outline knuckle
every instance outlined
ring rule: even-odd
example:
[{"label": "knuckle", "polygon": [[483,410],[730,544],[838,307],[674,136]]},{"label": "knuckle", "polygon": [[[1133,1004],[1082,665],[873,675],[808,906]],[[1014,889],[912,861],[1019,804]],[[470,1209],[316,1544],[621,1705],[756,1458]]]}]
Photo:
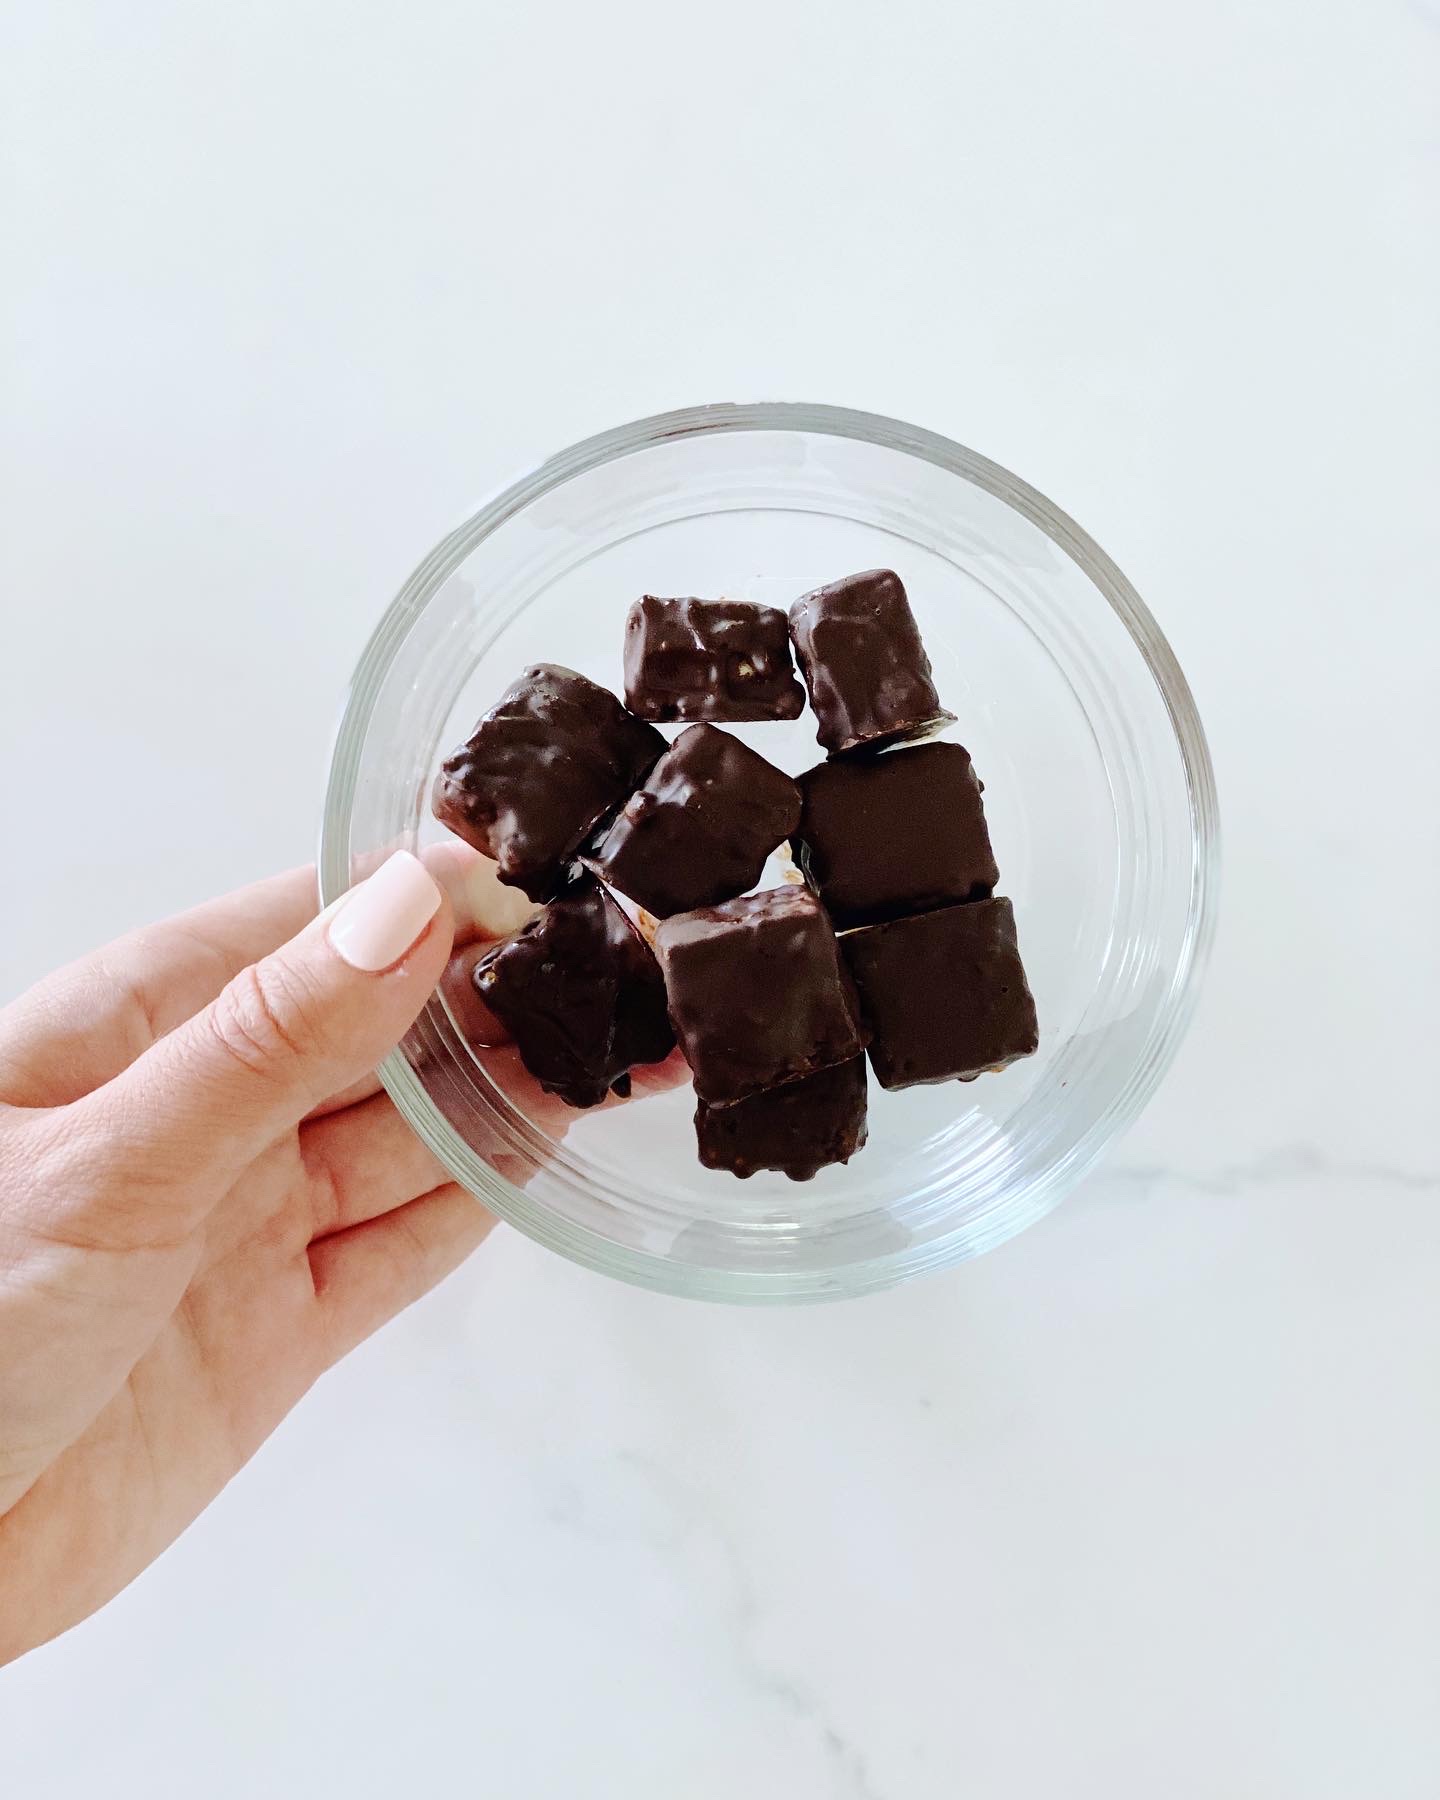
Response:
[{"label": "knuckle", "polygon": [[301,974],[276,958],[246,968],[232,980],[208,1015],[212,1035],[225,1057],[253,1074],[267,1076],[279,1065],[310,1058],[323,1049],[325,1034],[318,998]]}]

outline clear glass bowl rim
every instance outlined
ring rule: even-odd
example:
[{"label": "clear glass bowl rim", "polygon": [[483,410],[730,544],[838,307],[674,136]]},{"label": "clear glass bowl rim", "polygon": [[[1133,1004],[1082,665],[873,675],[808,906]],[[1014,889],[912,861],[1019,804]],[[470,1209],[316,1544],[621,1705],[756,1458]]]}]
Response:
[{"label": "clear glass bowl rim", "polygon": [[[1001,465],[932,431],[885,416],[821,403],[767,401],[700,405],[635,420],[574,443],[497,493],[441,541],[415,569],[379,622],[356,665],[334,740],[317,863],[321,904],[329,905],[350,887],[350,831],[360,760],[375,704],[393,661],[424,606],[480,543],[526,507],[581,474],[669,440],[725,433],[787,432],[856,440],[916,458],[975,484],[1033,523],[1081,569],[1124,625],[1155,681],[1175,736],[1189,800],[1193,855],[1187,920],[1165,1007],[1132,1078],[1060,1162],[1030,1189],[1001,1232],[982,1244],[909,1246],[840,1268],[782,1271],[704,1268],[619,1244],[553,1214],[485,1165],[456,1175],[489,1209],[536,1241],[588,1267],[648,1288],[692,1297],[736,1301],[791,1301],[859,1295],[968,1258],[1014,1235],[1051,1210],[1144,1107],[1168,1068],[1189,1024],[1214,935],[1219,876],[1219,816],[1212,761],[1193,695],[1163,632],[1128,578],[1087,532],[1037,490]],[[447,1130],[404,1052],[396,1049],[380,1065],[379,1076],[404,1118],[449,1167]]]}]

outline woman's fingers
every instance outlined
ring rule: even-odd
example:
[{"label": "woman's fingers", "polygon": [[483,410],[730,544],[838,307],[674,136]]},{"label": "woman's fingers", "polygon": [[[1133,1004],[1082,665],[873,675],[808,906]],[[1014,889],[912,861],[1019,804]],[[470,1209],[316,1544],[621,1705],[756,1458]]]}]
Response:
[{"label": "woman's fingers", "polygon": [[[237,974],[298,934],[318,909],[314,869],[296,868],[131,933],[57,971],[0,1012],[0,1102],[31,1108],[63,1106],[83,1097],[124,1071],[158,1040],[210,1004]],[[495,864],[457,840],[428,847],[420,857],[451,901],[459,945],[492,939],[517,928],[534,908],[522,894],[499,883]]]},{"label": "woman's fingers", "polygon": [[486,1236],[496,1221],[467,1191],[452,1182],[382,1216],[319,1240],[310,1247],[309,1258],[317,1302],[323,1312],[326,1351],[331,1361],[338,1360],[404,1308],[418,1300],[464,1260]]},{"label": "woman's fingers", "polygon": [[384,1090],[377,1070],[371,1070],[354,1082],[318,1103],[306,1116],[307,1120],[317,1120],[357,1105]]},{"label": "woman's fingers", "polygon": [[663,1062],[636,1066],[632,1071],[632,1098],[637,1100],[666,1093],[691,1081],[691,1071],[678,1047]]},{"label": "woman's fingers", "polygon": [[303,1126],[300,1135],[301,1153],[312,1191],[312,1237],[319,1238],[373,1219],[446,1183],[447,1173],[384,1094]]},{"label": "woman's fingers", "polygon": [[[454,919],[454,941],[457,947],[441,979],[440,988],[463,1034],[478,1045],[507,1042],[508,1034],[480,1000],[471,980],[474,965],[499,935],[516,928],[535,909],[523,895],[498,883],[494,864],[458,841],[426,848],[420,858],[447,894]],[[371,1070],[363,1078],[317,1104],[310,1116],[318,1119],[356,1104],[383,1090],[377,1073]]]},{"label": "woman's fingers", "polygon": [[79,1099],[123,1071],[158,1040],[212,1001],[235,975],[299,932],[317,911],[314,870],[298,868],[134,932],[56,972],[0,1012],[0,1100],[22,1107],[54,1107]]},{"label": "woman's fingers", "polygon": [[450,950],[450,912],[442,892],[415,857],[399,851],[344,898],[337,908],[227,984],[212,1004],[168,1034],[105,1087],[75,1104],[66,1114],[78,1138],[104,1138],[110,1165],[107,1192],[124,1194],[123,1219],[108,1221],[129,1243],[170,1239],[192,1228],[245,1165],[327,1096],[360,1079],[400,1039],[434,988]]},{"label": "woman's fingers", "polygon": [[[312,868],[297,868],[129,934],[54,973],[0,1012],[0,1102],[27,1108],[66,1106],[116,1078],[159,1040],[212,1003],[235,976],[299,933],[317,911],[316,877]],[[534,909],[522,894],[499,883],[495,864],[456,840],[428,847],[420,857],[451,901],[457,944],[477,947],[516,929]],[[379,1090],[378,1080],[368,1071],[344,1090],[319,1102],[316,1112],[332,1111]]]},{"label": "woman's fingers", "polygon": [[455,838],[425,848],[419,855],[449,897],[455,920],[455,945],[462,946],[481,940],[492,941],[516,930],[538,909],[517,889],[500,883],[496,863]]}]

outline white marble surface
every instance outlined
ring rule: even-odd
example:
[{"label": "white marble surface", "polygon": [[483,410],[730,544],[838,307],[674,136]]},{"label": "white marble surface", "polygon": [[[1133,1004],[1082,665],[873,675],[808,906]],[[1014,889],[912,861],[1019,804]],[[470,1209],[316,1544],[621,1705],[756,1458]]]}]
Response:
[{"label": "white marble surface", "polygon": [[250,0],[242,8],[76,1],[0,9],[0,118],[5,119],[0,716],[4,992],[98,938],[307,853],[337,697],[358,644],[408,567],[483,491],[540,453],[614,420],[703,397],[812,396],[912,416],[1012,465],[1082,519],[1147,594],[1190,674],[1213,740],[1228,842],[1224,919],[1202,1014],[1160,1098],[1102,1171],[1045,1225],[982,1262],[876,1301],[782,1314],[701,1308],[612,1287],[508,1235],[319,1388],[211,1512],[105,1616],[0,1676],[0,1790],[26,1799],[442,1795],[929,1800],[1418,1800],[1440,1789],[1440,1155],[1433,1023],[1440,994],[1437,780],[1440,12],[1433,0],[1235,0],[1188,10],[1132,0],[725,6]]}]

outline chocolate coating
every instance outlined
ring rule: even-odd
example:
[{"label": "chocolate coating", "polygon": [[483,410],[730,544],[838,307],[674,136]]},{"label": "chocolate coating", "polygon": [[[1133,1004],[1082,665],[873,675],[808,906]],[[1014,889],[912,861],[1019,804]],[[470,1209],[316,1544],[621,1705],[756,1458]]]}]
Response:
[{"label": "chocolate coating", "polygon": [[999,897],[875,925],[847,934],[840,942],[860,996],[861,1011],[872,1034],[869,1057],[876,1077],[886,1089],[974,1077],[1034,1052],[1038,1043],[1036,1011],[1018,951],[1011,901]]},{"label": "chocolate coating", "polygon": [[953,718],[940,704],[928,659],[903,584],[892,570],[873,570],[850,576],[799,598],[789,610],[790,632],[818,722],[817,741],[832,754],[925,736]]},{"label": "chocolate coating", "polygon": [[624,682],[627,704],[639,717],[660,721],[750,721],[795,719],[803,711],[804,693],[794,674],[786,618],[780,610],[752,602],[645,596],[631,605],[625,627]]},{"label": "chocolate coating", "polygon": [[590,831],[628,796],[667,746],[658,731],[627,713],[613,694],[573,671],[550,663],[529,667],[480,720],[468,741],[445,759],[433,788],[432,809],[442,824],[499,864],[499,880],[522,889],[533,901],[558,893],[569,873],[568,863]]},{"label": "chocolate coating", "polygon": [[622,809],[588,862],[610,883],[659,918],[733,898],[758,882],[768,854],[797,828],[802,804],[796,783],[732,735],[705,723],[683,730]]},{"label": "chocolate coating", "polygon": [[864,1055],[720,1108],[698,1101],[695,1122],[700,1161],[708,1168],[727,1171],[743,1179],[761,1170],[775,1170],[797,1181],[812,1179],[821,1167],[844,1163],[865,1144],[867,1133],[867,1079]]},{"label": "chocolate coating", "polygon": [[611,1091],[629,1093],[629,1071],[634,1065],[662,1061],[674,1046],[660,970],[653,955],[617,904],[595,883],[587,879],[550,903],[511,937],[489,948],[475,965],[473,980],[478,997],[512,1035],[525,1066],[544,1089],[576,1107],[596,1106]]},{"label": "chocolate coating", "polygon": [[672,917],[658,927],[655,947],[665,979],[671,1018],[701,1099],[721,1106],[855,1057],[866,1042],[833,932],[819,902],[803,888],[791,885]]},{"label": "chocolate coating", "polygon": [[988,898],[999,879],[984,815],[980,784],[967,751],[955,743],[933,742],[880,755],[829,760],[798,778],[805,806],[792,845],[796,860],[840,930],[954,903]]}]

